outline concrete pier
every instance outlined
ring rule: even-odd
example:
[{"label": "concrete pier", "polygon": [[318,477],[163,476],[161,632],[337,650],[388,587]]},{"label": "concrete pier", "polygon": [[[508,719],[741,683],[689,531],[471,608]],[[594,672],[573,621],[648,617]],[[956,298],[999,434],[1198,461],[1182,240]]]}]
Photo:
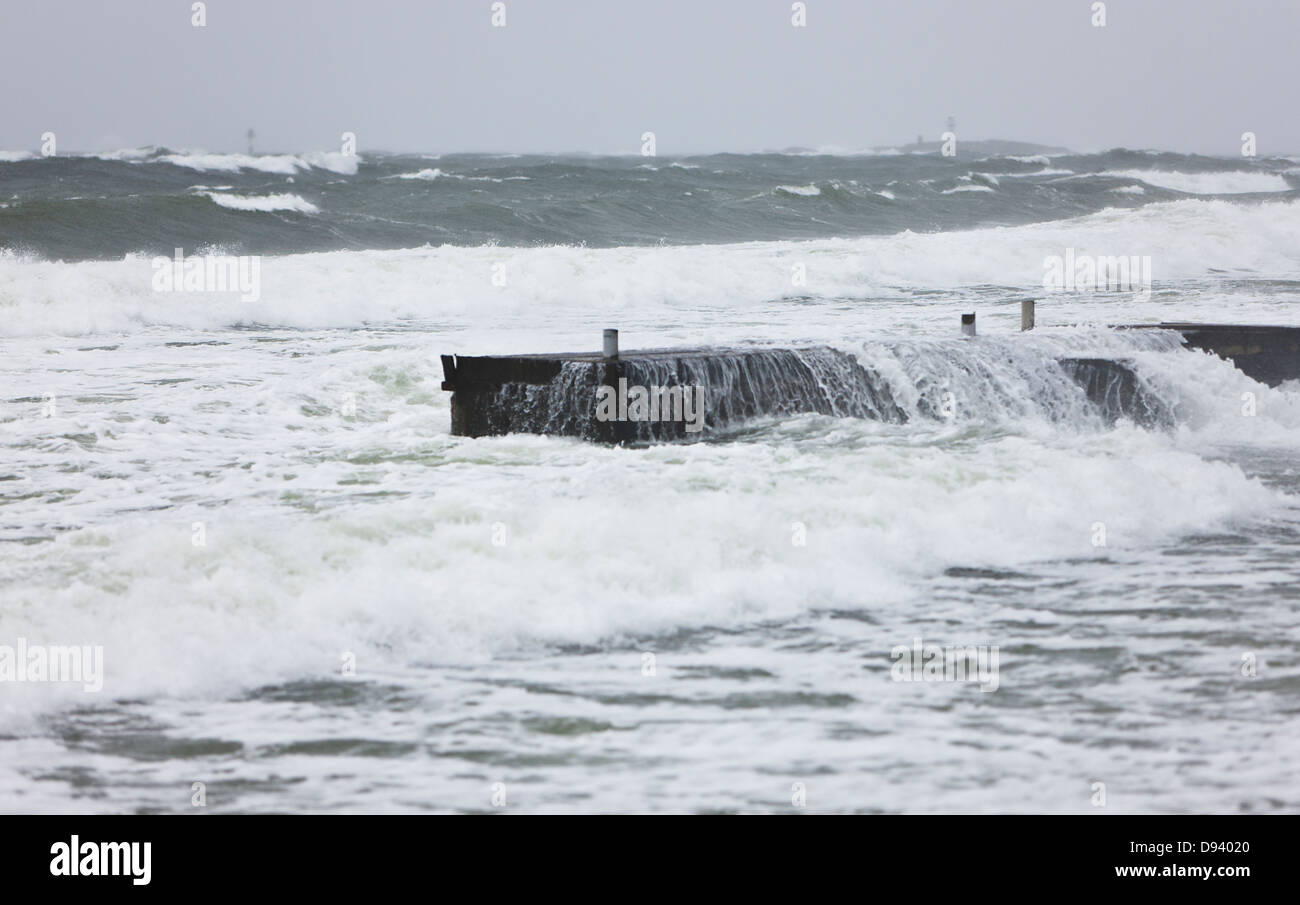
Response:
[{"label": "concrete pier", "polygon": [[[890,382],[849,354],[829,347],[656,349],[622,352],[612,329],[604,335],[601,352],[496,356],[442,356],[445,390],[452,391],[452,434],[473,437],[520,433],[562,435],[615,444],[700,438],[701,433],[757,416],[811,413],[903,423],[910,417],[891,395]],[[1257,381],[1272,385],[1300,377],[1300,327],[1167,323],[1122,326],[1118,329],[1164,329],[1180,333],[1185,346],[1222,356]],[[1058,358],[1064,372],[1109,421],[1123,416],[1152,427],[1173,424],[1173,412],[1147,392],[1127,361],[1093,358]]]},{"label": "concrete pier", "polygon": [[[442,356],[444,372],[443,390],[452,390],[452,434],[473,437],[522,432],[564,435],[610,443],[691,439],[700,424],[710,429],[760,415],[812,413],[900,422],[908,417],[888,393],[887,382],[861,365],[855,357],[825,346],[788,349],[673,349],[621,351],[616,359],[599,353],[499,356]],[[638,421],[623,403],[638,387],[651,394],[652,417]],[[596,406],[603,386],[610,388],[619,404],[611,418],[602,418]]]},{"label": "concrete pier", "polygon": [[1285,381],[1300,378],[1300,327],[1255,325],[1199,324],[1180,322],[1168,322],[1159,324],[1122,326],[1121,329],[1162,329],[1181,333],[1186,346],[1209,352],[1230,361],[1245,374],[1253,379],[1273,387]]},{"label": "concrete pier", "polygon": [[1145,427],[1171,427],[1174,423],[1174,414],[1171,408],[1161,400],[1143,391],[1141,383],[1130,363],[1122,360],[1094,358],[1063,358],[1058,361],[1068,375],[1078,384],[1106,421],[1112,424],[1123,417]]}]

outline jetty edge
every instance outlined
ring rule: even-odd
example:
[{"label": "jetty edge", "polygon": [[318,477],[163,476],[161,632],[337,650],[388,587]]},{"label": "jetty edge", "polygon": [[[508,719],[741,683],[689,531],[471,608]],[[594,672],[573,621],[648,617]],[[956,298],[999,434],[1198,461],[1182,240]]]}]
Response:
[{"label": "jetty edge", "polygon": [[1158,329],[1181,333],[1185,346],[1208,352],[1230,361],[1247,376],[1269,386],[1276,386],[1289,380],[1300,379],[1300,327],[1287,326],[1215,324],[1201,324],[1181,322],[1166,322],[1158,324],[1118,325],[1116,329]]},{"label": "jetty edge", "polygon": [[[709,387],[700,418],[711,428],[758,416],[813,413],[905,423],[910,417],[892,396],[888,381],[854,356],[828,346],[674,348],[618,351],[616,331],[605,331],[602,352],[476,356],[441,355],[444,377],[441,389],[451,392],[451,433],[456,436],[480,437],[519,433],[571,436],[607,445],[697,439],[701,434],[691,428],[697,413],[689,409],[691,387]],[[1230,361],[1248,376],[1271,387],[1300,377],[1300,327],[1167,322],[1152,324],[1112,325],[1116,330],[1162,330],[1180,334],[1183,347],[1201,350]],[[1056,361],[1110,421],[1123,416],[1147,425],[1172,424],[1172,411],[1144,392],[1130,362],[1122,359],[1061,356]],[[641,391],[644,405],[655,404],[655,418],[627,418],[626,404]],[[603,387],[611,405],[618,405],[613,417],[598,417],[597,405]]]}]

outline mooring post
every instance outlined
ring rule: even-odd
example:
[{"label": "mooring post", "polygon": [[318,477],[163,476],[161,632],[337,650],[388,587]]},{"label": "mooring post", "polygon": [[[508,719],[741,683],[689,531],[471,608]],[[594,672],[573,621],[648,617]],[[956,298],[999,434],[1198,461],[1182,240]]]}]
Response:
[{"label": "mooring post", "polygon": [[972,337],[976,335],[976,313],[963,313],[961,316],[961,330],[963,335]]},{"label": "mooring post", "polygon": [[618,330],[607,328],[603,330],[603,356],[608,359],[617,359],[619,354],[618,347]]},{"label": "mooring post", "polygon": [[1035,300],[1031,299],[1021,301],[1021,331],[1027,331],[1034,329],[1035,323]]}]

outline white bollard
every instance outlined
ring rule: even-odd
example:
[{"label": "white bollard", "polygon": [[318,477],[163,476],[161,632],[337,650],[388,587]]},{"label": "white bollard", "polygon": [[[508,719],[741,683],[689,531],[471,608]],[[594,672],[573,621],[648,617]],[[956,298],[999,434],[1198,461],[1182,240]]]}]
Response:
[{"label": "white bollard", "polygon": [[606,358],[617,358],[619,354],[618,347],[618,330],[607,328],[603,330],[603,356]]},{"label": "white bollard", "polygon": [[964,336],[974,337],[976,334],[976,313],[965,313],[961,315],[961,331]]}]

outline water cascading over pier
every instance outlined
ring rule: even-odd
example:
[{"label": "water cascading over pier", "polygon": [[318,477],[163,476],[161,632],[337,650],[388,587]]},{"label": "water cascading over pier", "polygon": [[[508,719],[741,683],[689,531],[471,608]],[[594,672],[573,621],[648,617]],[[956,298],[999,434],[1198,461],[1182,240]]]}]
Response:
[{"label": "water cascading over pier", "polygon": [[[1143,378],[1136,363],[1124,355],[1090,355],[1088,338],[1022,336],[875,342],[854,353],[826,346],[790,348],[730,348],[483,357],[443,356],[444,389],[452,390],[452,433],[472,437],[524,432],[575,437],[602,443],[635,443],[701,439],[758,417],[778,417],[809,413],[901,424],[916,420],[992,420],[1025,416],[1101,427],[1125,418],[1145,427],[1168,427],[1175,422],[1175,406]],[[1109,347],[1134,352],[1187,353],[1178,334],[1165,331],[1106,332]],[[656,397],[653,418],[626,402],[642,390]]]}]

